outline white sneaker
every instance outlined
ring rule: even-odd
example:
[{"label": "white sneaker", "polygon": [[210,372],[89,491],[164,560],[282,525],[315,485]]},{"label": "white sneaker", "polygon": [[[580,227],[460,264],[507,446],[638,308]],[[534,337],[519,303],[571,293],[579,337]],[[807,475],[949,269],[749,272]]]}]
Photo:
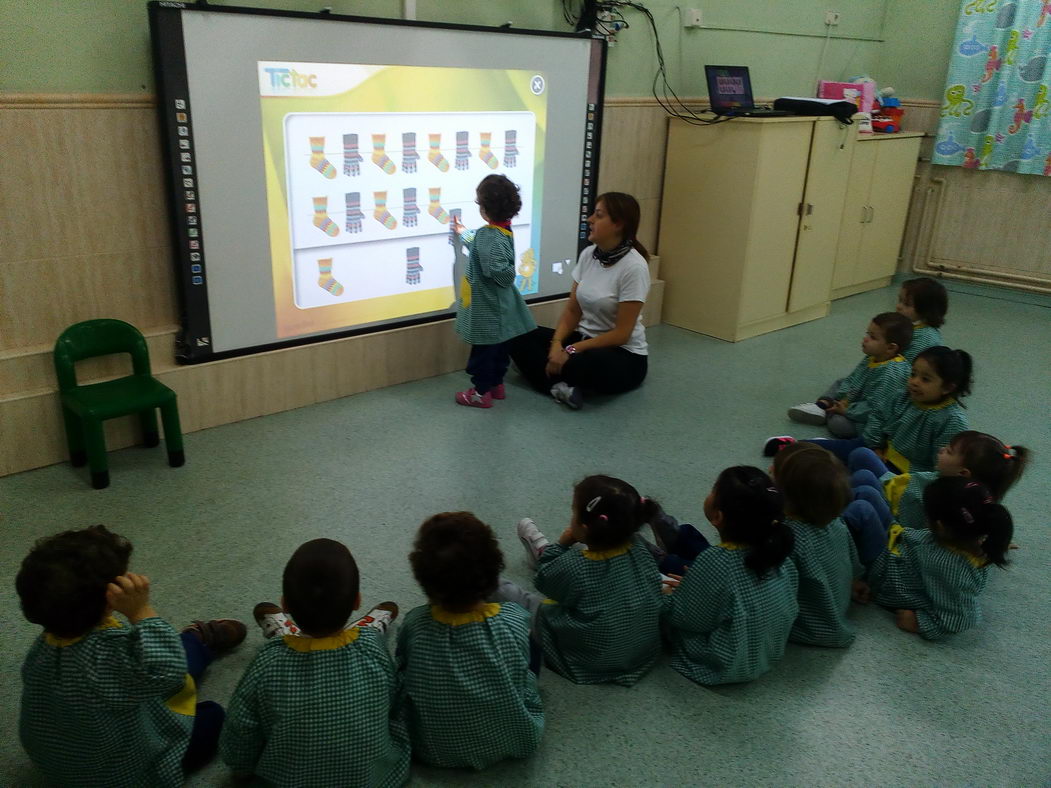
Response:
[{"label": "white sneaker", "polygon": [[788,417],[795,422],[818,426],[825,425],[827,421],[827,412],[814,403],[802,403],[789,409],[787,413]]},{"label": "white sneaker", "polygon": [[551,543],[537,527],[531,518],[524,518],[518,522],[516,530],[518,537],[527,553],[527,560],[531,569],[535,569],[541,552]]},{"label": "white sneaker", "polygon": [[299,635],[300,631],[275,602],[262,602],[255,606],[253,614],[257,624],[261,627],[264,638],[268,639],[275,636]]},{"label": "white sneaker", "polygon": [[560,381],[551,387],[550,392],[555,400],[575,410],[581,408],[583,404],[583,396],[578,387],[573,387],[564,382]]},{"label": "white sneaker", "polygon": [[397,604],[393,602],[383,602],[372,609],[363,617],[354,623],[352,626],[357,627],[368,627],[376,629],[384,634],[398,614],[399,608]]}]

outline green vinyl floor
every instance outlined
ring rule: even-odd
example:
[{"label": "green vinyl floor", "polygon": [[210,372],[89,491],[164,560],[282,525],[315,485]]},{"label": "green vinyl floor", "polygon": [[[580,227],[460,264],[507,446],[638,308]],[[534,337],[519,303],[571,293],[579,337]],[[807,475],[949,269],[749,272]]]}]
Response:
[{"label": "green vinyl floor", "polygon": [[[786,419],[787,407],[813,398],[858,361],[863,331],[874,314],[894,308],[896,290],[889,288],[834,302],[830,317],[732,345],[666,325],[650,329],[651,363],[648,381],[638,391],[573,412],[527,389],[513,372],[508,379],[508,398],[488,411],[456,407],[452,394],[467,385],[461,372],[186,435],[187,466],[170,470],[161,449],[134,448],[111,453],[112,487],[94,492],[83,470],[63,464],[0,479],[1,668],[8,679],[0,689],[0,786],[39,784],[18,743],[19,666],[37,630],[21,618],[12,580],[33,539],[64,529],[102,522],[133,540],[132,569],[152,577],[154,605],[176,628],[195,618],[238,616],[251,624],[247,643],[210,667],[200,697],[225,702],[262,639],[250,618],[254,603],[279,597],[283,564],[300,542],[321,536],[343,540],[358,559],[365,605],[392,598],[406,610],[424,602],[406,559],[416,526],[438,511],[470,509],[494,527],[504,546],[510,578],[525,585],[531,581],[513,526],[527,514],[553,537],[568,523],[572,483],[596,471],[622,477],[710,536],[700,505],[720,469],[735,464],[768,465],[759,454],[764,437],[779,433],[819,434]],[[890,614],[872,606],[851,609],[859,632],[855,645],[843,651],[793,646],[772,672],[750,684],[709,689],[694,685],[662,662],[634,688],[573,685],[546,669],[540,677],[548,727],[540,750],[528,760],[505,762],[479,774],[413,766],[412,785],[539,786],[858,785],[1051,786],[1051,517],[1051,305],[1000,290],[950,287],[950,308],[944,338],[975,357],[975,392],[967,403],[972,426],[1034,451],[1030,471],[1004,501],[1015,517],[1017,550],[1007,571],[990,570],[982,626],[938,645],[898,631]],[[216,763],[187,780],[196,787],[228,784],[229,772]]]}]

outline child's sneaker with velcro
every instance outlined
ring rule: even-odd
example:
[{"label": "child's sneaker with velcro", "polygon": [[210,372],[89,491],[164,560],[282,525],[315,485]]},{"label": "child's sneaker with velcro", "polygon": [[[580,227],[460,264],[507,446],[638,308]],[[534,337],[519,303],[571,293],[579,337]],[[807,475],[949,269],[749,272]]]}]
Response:
[{"label": "child's sneaker with velcro", "polygon": [[789,409],[787,413],[788,417],[795,422],[818,426],[826,425],[827,419],[827,412],[815,403],[802,403]]}]

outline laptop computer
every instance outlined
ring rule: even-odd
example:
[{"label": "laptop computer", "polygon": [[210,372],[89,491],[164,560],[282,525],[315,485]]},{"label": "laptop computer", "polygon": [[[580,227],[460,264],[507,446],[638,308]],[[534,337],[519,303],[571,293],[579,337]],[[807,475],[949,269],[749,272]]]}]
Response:
[{"label": "laptop computer", "polygon": [[705,65],[705,71],[712,111],[717,115],[745,117],[783,117],[792,114],[785,111],[755,106],[748,67],[737,66]]}]

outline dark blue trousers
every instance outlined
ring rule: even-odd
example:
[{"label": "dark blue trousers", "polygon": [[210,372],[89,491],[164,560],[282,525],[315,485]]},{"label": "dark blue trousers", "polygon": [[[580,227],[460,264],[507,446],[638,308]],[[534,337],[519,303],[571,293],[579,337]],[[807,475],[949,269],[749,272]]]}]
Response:
[{"label": "dark blue trousers", "polygon": [[484,394],[502,383],[510,363],[510,358],[506,343],[488,345],[472,345],[466,369],[467,373],[470,377],[474,388],[480,394]]},{"label": "dark blue trousers", "polygon": [[[222,706],[214,701],[206,701],[197,704],[195,717],[189,745],[183,759],[183,768],[185,772],[191,772],[202,767],[212,760],[217,752],[219,736],[225,716]],[[189,633],[182,633],[180,637],[186,654],[187,671],[198,686],[205,671],[214,658],[214,653],[195,636]]]}]

